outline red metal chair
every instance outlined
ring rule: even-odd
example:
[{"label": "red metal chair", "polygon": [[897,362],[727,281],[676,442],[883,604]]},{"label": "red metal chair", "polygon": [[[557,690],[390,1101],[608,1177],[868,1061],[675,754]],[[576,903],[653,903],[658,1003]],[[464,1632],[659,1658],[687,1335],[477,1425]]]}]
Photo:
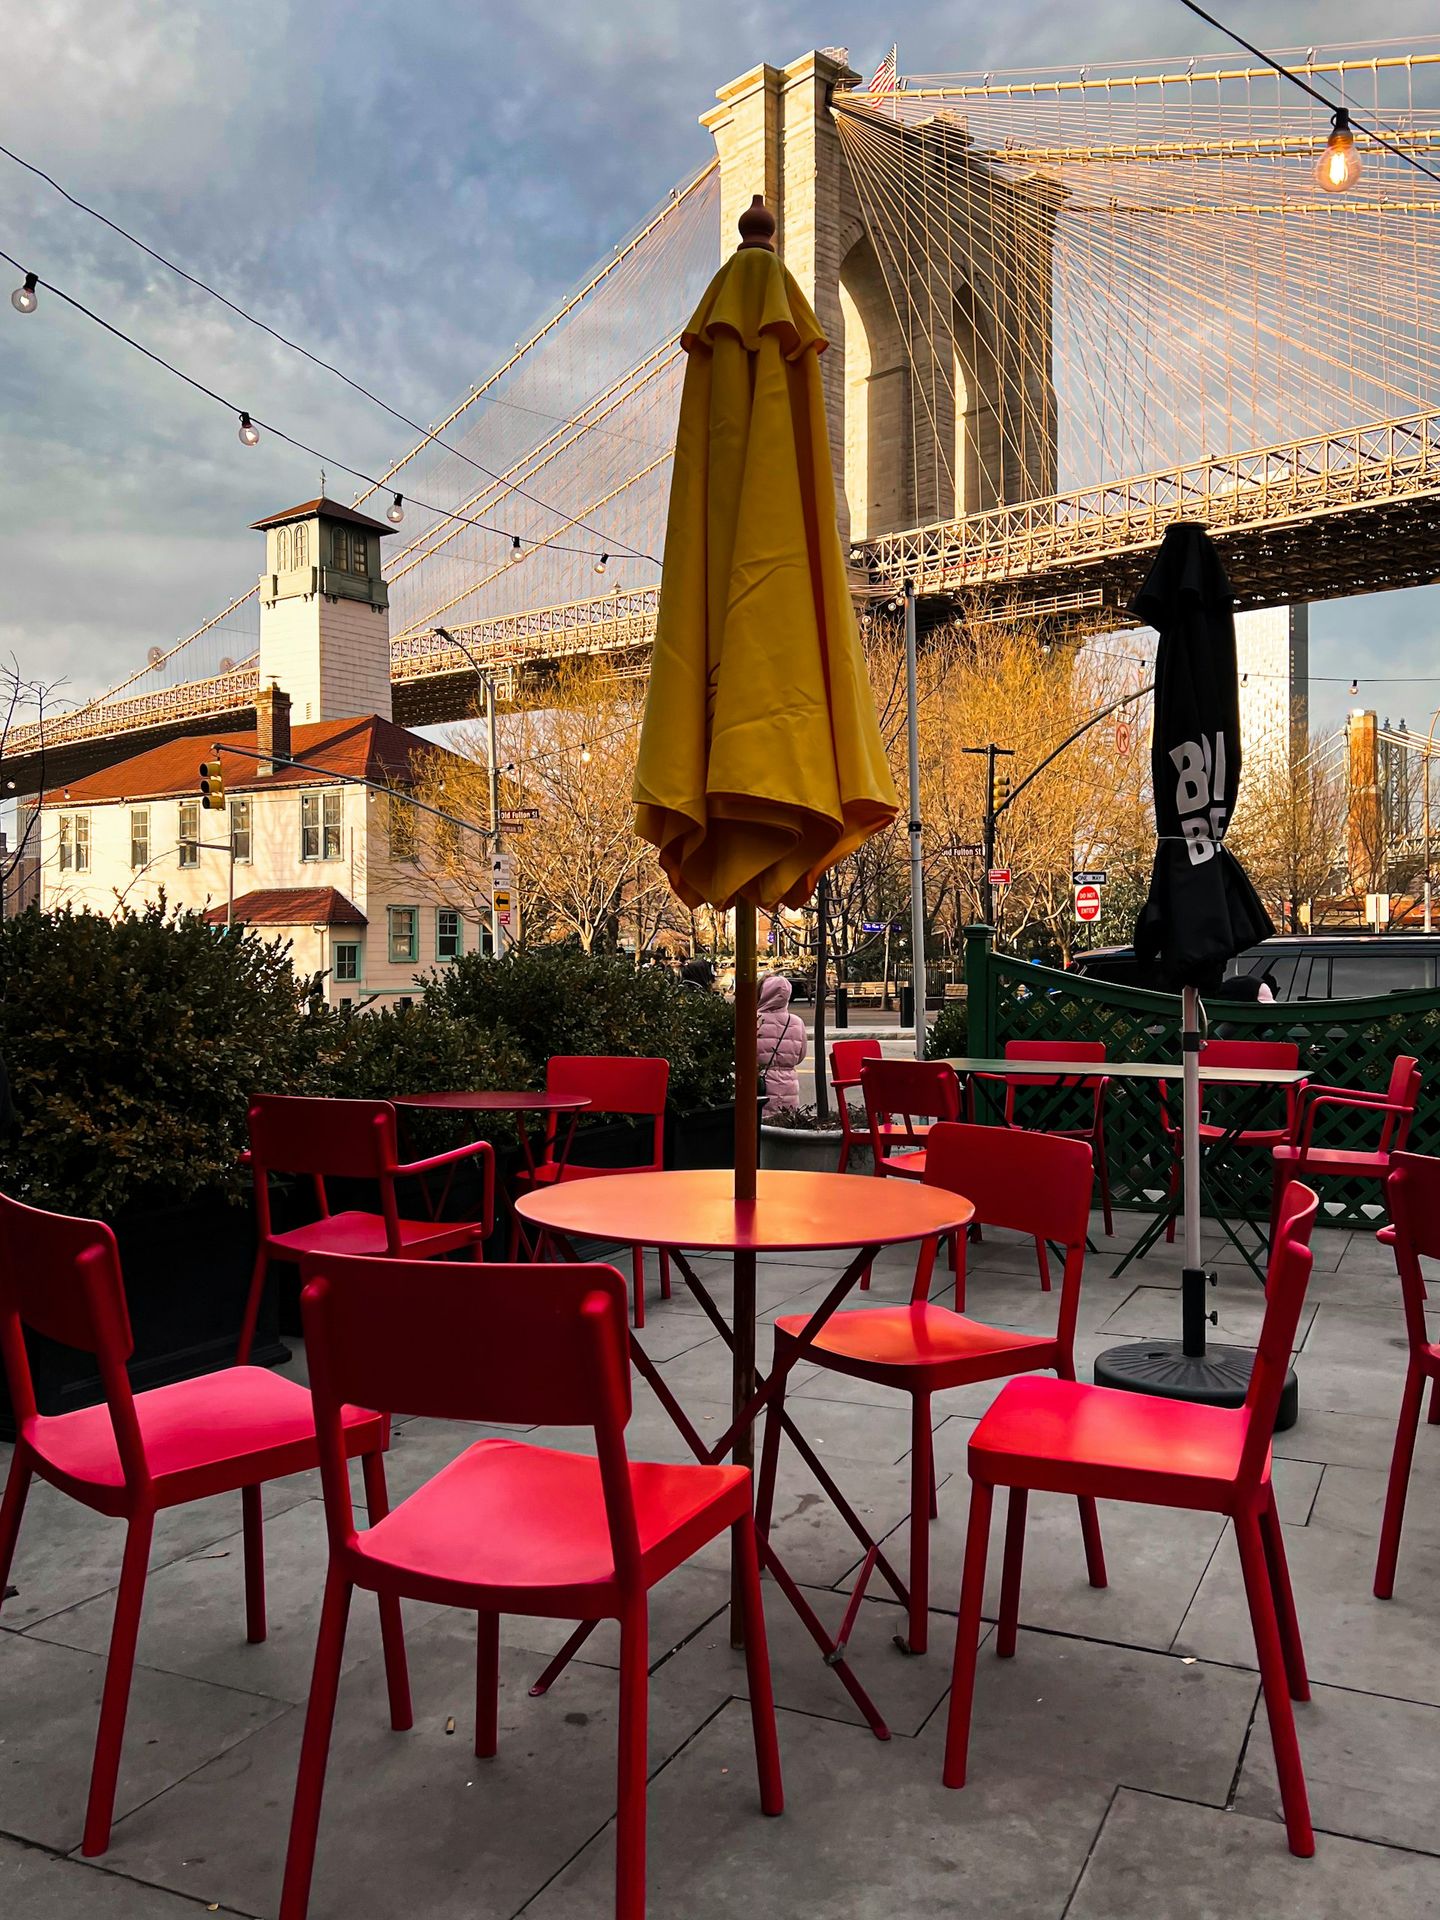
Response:
[{"label": "red metal chair", "polygon": [[1271,1476],[1270,1443],[1312,1261],[1308,1245],[1318,1203],[1315,1192],[1295,1182],[1287,1191],[1278,1235],[1272,1243],[1265,1316],[1245,1404],[1237,1410],[1214,1408],[1057,1379],[1028,1378],[1007,1383],[977,1427],[968,1448],[972,1489],[944,1770],[946,1786],[964,1786],[994,1488],[1010,1488],[996,1646],[1000,1658],[1015,1653],[1027,1497],[1030,1490],[1219,1513],[1234,1520],[1292,1853],[1308,1857],[1315,1847],[1291,1703],[1310,1696]]},{"label": "red metal chair", "polygon": [[[1091,1113],[1087,1124],[1071,1126],[1045,1126],[1044,1131],[1063,1137],[1083,1140],[1091,1147],[1099,1183],[1106,1235],[1114,1235],[1106,1144],[1104,1107],[1110,1081],[1104,1075],[1071,1082],[1076,1094],[1090,1097]],[[1104,1042],[1027,1040],[1012,1040],[1005,1043],[1004,1058],[1020,1060],[1072,1060],[1105,1062],[1106,1050]],[[1004,1121],[1007,1126],[1017,1126],[1017,1095],[1032,1089],[1054,1090],[1062,1084],[1060,1077],[1005,1077]],[[1048,1276],[1042,1272],[1042,1283],[1048,1287]]]},{"label": "red metal chair", "polygon": [[[1216,1067],[1294,1070],[1301,1064],[1298,1044],[1282,1041],[1225,1040],[1205,1040],[1200,1048],[1200,1063]],[[1247,1128],[1237,1131],[1231,1139],[1234,1146],[1269,1151],[1295,1138],[1298,1086],[1284,1088],[1285,1120],[1281,1126]],[[1166,1081],[1157,1082],[1161,1126],[1171,1149],[1169,1192],[1172,1203],[1181,1189],[1183,1173],[1183,1128],[1170,1114]],[[1202,1145],[1226,1139],[1227,1127],[1203,1120],[1199,1130]],[[1173,1210],[1166,1229],[1167,1242],[1174,1243],[1177,1218]]]},{"label": "red metal chair", "polygon": [[[158,1511],[221,1494],[242,1494],[247,1639],[257,1643],[266,1637],[261,1487],[264,1482],[313,1468],[318,1459],[312,1398],[306,1388],[262,1368],[239,1366],[135,1394],[125,1370],[133,1342],[114,1235],[104,1223],[45,1213],[0,1195],[0,1348],[19,1430],[0,1509],[0,1597],[6,1588],[29,1486],[35,1474],[85,1507],[126,1522],[125,1544],[103,1690],[82,1845],[85,1856],[101,1855],[108,1847],[153,1527]],[[95,1356],[105,1396],[101,1404],[54,1417],[37,1414],[24,1329]],[[389,1425],[381,1415],[346,1405],[335,1433],[336,1458],[362,1457],[367,1504],[373,1521],[387,1513],[383,1454]],[[393,1725],[412,1724],[399,1605],[382,1600],[381,1614]]]},{"label": "red metal chair", "polygon": [[878,1038],[837,1040],[831,1047],[831,1084],[837,1100],[842,1139],[837,1172],[847,1172],[852,1150],[860,1135],[853,1124],[848,1095],[860,1088],[863,1062],[883,1059],[883,1049]]},{"label": "red metal chair", "polygon": [[1429,1339],[1425,1309],[1426,1290],[1420,1258],[1440,1259],[1440,1159],[1397,1152],[1385,1186],[1392,1226],[1388,1231],[1400,1278],[1408,1344],[1408,1363],[1385,1502],[1373,1591],[1378,1598],[1392,1597],[1412,1459],[1426,1381],[1431,1385],[1429,1424],[1440,1424],[1440,1344]]},{"label": "red metal chair", "polygon": [[[925,1147],[930,1128],[934,1123],[959,1121],[962,1096],[954,1070],[945,1063],[877,1058],[861,1062],[860,1077],[872,1150],[873,1173],[878,1177],[892,1176],[923,1181],[925,1174]],[[950,1236],[950,1269],[958,1273],[960,1262],[959,1236]],[[871,1271],[867,1269],[860,1282],[862,1292],[871,1289]]]},{"label": "red metal chair", "polygon": [[[666,1059],[619,1056],[553,1056],[547,1063],[546,1090],[588,1097],[587,1114],[653,1118],[651,1159],[624,1167],[582,1164],[557,1156],[557,1114],[548,1115],[543,1154],[533,1174],[521,1169],[514,1180],[518,1191],[578,1179],[662,1170],[663,1166],[665,1109],[668,1090],[669,1064]],[[633,1313],[636,1328],[645,1324],[644,1279],[644,1249],[638,1245],[632,1248]],[[661,1298],[671,1298],[671,1279],[668,1252],[660,1250]],[[510,1253],[513,1261],[519,1250],[520,1222],[513,1221]]]},{"label": "red metal chair", "polygon": [[[1394,1062],[1386,1092],[1349,1089],[1309,1082],[1299,1092],[1294,1130],[1289,1141],[1273,1147],[1272,1240],[1287,1183],[1301,1178],[1310,1183],[1320,1179],[1386,1180],[1393,1155],[1405,1149],[1418,1100],[1422,1077],[1417,1058],[1399,1055]],[[1318,1113],[1335,1110],[1373,1113],[1379,1120],[1379,1136],[1373,1149],[1316,1147],[1312,1142]]]},{"label": "red metal chair", "polygon": [[[763,1810],[778,1815],[783,1796],[747,1468],[630,1462],[623,1437],[631,1406],[625,1288],[619,1273],[606,1266],[486,1266],[478,1274],[452,1265],[318,1257],[305,1261],[302,1306],[315,1399],[330,1559],[300,1764],[279,1920],[305,1920],[350,1593],[356,1588],[465,1609],[478,1614],[476,1750],[484,1758],[496,1753],[499,1619],[502,1613],[580,1620],[615,1618],[621,1627],[616,1913],[620,1920],[640,1920],[645,1908],[647,1597],[650,1588],[728,1527],[740,1569],[751,1708]],[[341,1439],[342,1409],[357,1398],[443,1419],[593,1427],[597,1457],[492,1437],[472,1445],[383,1519],[357,1533]]]},{"label": "red metal chair", "polygon": [[[308,1252],[329,1252],[429,1258],[468,1248],[477,1262],[494,1224],[494,1153],[488,1142],[478,1141],[410,1164],[399,1163],[395,1107],[387,1101],[255,1095],[249,1109],[250,1162],[254,1180],[259,1242],[237,1354],[239,1364],[248,1361],[270,1261],[298,1264]],[[468,1159],[479,1159],[483,1168],[483,1217],[478,1221],[409,1220],[400,1216],[395,1184],[399,1179],[453,1166]],[[320,1218],[295,1229],[274,1231],[269,1180],[272,1173],[310,1177]],[[381,1212],[347,1210],[332,1214],[325,1182],[328,1178],[373,1182],[379,1189]]]},{"label": "red metal chair", "polygon": [[[929,1134],[925,1181],[973,1199],[978,1221],[1064,1243],[1066,1252],[1055,1335],[1032,1335],[978,1321],[928,1300],[936,1248],[923,1246],[909,1305],[835,1312],[804,1357],[815,1366],[910,1394],[912,1406],[910,1567],[908,1585],[900,1584],[852,1515],[851,1525],[909,1613],[905,1648],[914,1654],[926,1650],[928,1619],[928,1522],[936,1516],[930,1401],[936,1392],[1031,1371],[1053,1369],[1065,1382],[1074,1380],[1073,1342],[1093,1188],[1092,1156],[1087,1144],[1047,1134],[941,1122]],[[762,1534],[769,1530],[783,1413],[783,1388],[767,1409],[757,1509]],[[1094,1501],[1082,1495],[1079,1512],[1091,1584],[1105,1586],[1104,1560]],[[780,1317],[775,1330],[777,1367],[786,1344],[803,1336],[807,1314]],[[963,1271],[957,1278],[957,1294],[963,1302]]]}]

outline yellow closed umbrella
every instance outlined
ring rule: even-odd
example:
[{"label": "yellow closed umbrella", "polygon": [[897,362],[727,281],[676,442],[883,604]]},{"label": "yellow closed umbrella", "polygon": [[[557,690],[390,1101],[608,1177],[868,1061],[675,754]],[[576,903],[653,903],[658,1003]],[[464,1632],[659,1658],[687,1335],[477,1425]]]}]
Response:
[{"label": "yellow closed umbrella", "polygon": [[681,338],[688,357],[675,454],[659,615],[635,788],[637,832],[656,846],[671,885],[687,905],[795,907],[808,900],[822,872],[896,817],[898,803],[867,678],[834,511],[834,490],[818,356],[828,345],[808,302],[773,252],[774,221],[758,198],[741,222],[742,246],[714,279]]}]

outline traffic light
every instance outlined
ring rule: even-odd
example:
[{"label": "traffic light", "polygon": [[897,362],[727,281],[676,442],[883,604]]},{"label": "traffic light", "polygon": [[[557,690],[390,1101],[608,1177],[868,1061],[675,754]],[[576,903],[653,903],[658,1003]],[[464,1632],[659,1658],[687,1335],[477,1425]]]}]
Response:
[{"label": "traffic light", "polygon": [[1011,779],[1008,770],[1002,766],[997,766],[995,778],[995,806],[997,811],[1004,807],[1011,797]]},{"label": "traffic light", "polygon": [[200,764],[200,794],[202,807],[207,810],[220,811],[225,807],[224,777],[221,762],[218,757]]}]

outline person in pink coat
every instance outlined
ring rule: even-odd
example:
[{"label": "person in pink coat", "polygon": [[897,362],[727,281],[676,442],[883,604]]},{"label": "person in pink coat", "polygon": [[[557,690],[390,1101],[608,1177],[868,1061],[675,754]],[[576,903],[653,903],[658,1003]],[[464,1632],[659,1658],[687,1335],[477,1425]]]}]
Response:
[{"label": "person in pink coat", "polygon": [[767,1094],[761,1117],[768,1119],[783,1111],[793,1111],[799,1107],[800,1090],[797,1069],[807,1053],[808,1037],[802,1019],[791,1010],[791,984],[783,975],[771,973],[760,982],[758,1002],[758,1067]]}]

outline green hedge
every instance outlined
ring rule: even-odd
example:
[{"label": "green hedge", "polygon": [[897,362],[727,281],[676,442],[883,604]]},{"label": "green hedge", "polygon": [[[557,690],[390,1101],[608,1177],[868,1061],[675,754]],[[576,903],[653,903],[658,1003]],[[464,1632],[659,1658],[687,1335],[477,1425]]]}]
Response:
[{"label": "green hedge", "polygon": [[[410,1008],[354,1015],[327,1007],[318,978],[296,977],[287,945],[242,928],[219,930],[197,913],[161,904],[115,915],[30,912],[0,924],[0,1049],[10,1074],[16,1121],[0,1141],[0,1187],[21,1200],[67,1212],[111,1218],[211,1195],[241,1196],[249,1182],[240,1165],[249,1096],[257,1091],[371,1098],[418,1091],[540,1086],[552,1052],[658,1054],[672,1061],[671,1105],[688,1112],[733,1098],[733,1025],[730,1007],[653,969],[637,973],[623,961],[559,949],[514,955],[496,963],[472,956],[420,981],[420,997]],[[414,1135],[418,1147],[453,1122],[437,1120]]]}]

